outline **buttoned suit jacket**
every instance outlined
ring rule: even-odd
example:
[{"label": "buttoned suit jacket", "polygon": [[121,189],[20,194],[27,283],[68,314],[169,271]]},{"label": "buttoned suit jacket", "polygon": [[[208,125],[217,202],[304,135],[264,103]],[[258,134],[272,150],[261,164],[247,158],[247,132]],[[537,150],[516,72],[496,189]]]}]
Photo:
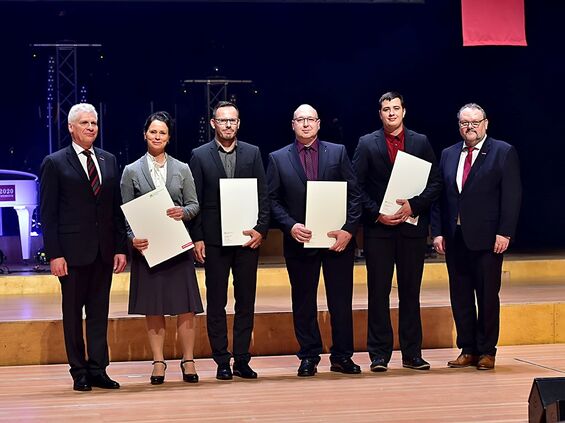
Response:
[{"label": "buttoned suit jacket", "polygon": [[393,167],[389,157],[384,131],[382,128],[374,132],[363,136],[359,140],[354,156],[353,162],[361,192],[363,208],[364,237],[383,238],[391,237],[399,231],[403,236],[416,238],[429,236],[430,209],[434,201],[439,197],[442,186],[435,154],[426,136],[405,128],[404,152],[430,162],[432,165],[425,189],[421,194],[408,199],[414,216],[418,216],[418,225],[403,223],[393,226],[385,225],[376,221],[380,213],[380,210]]},{"label": "buttoned suit jacket", "polygon": [[[200,212],[192,222],[191,231],[193,241],[203,241],[207,244],[222,246],[221,225],[221,212],[219,180],[227,177],[226,173],[220,158],[216,142],[213,140],[193,150],[189,164],[194,178],[200,208]],[[236,162],[234,173],[234,178],[257,178],[258,202],[259,209],[257,223],[253,229],[260,233],[265,237],[268,231],[270,210],[265,173],[259,147],[237,140]]]},{"label": "buttoned suit jacket", "polygon": [[[296,142],[289,145],[270,154],[267,175],[273,222],[283,231],[283,246],[285,257],[314,253],[316,249],[304,249],[303,244],[294,240],[290,233],[293,226],[297,223],[305,224],[306,194],[306,175],[296,147]],[[354,235],[361,215],[361,208],[358,187],[356,177],[344,146],[319,140],[318,161],[318,181],[347,181],[347,210],[346,223],[340,228]],[[350,246],[354,245],[350,241]]]},{"label": "buttoned suit jacket", "polygon": [[45,253],[49,259],[64,257],[69,266],[79,266],[93,263],[99,252],[103,261],[112,264],[115,253],[125,254],[127,250],[125,224],[123,214],[120,208],[121,202],[118,167],[115,156],[101,149],[94,147],[94,153],[99,164],[102,182],[99,196],[94,195],[87,175],[72,145],[46,156],[41,166],[40,193],[40,211]]},{"label": "buttoned suit jacket", "polygon": [[454,238],[459,215],[463,240],[470,250],[489,250],[493,248],[497,234],[514,238],[519,215],[521,199],[521,185],[519,161],[516,149],[506,142],[487,137],[472,166],[463,189],[459,192],[456,181],[457,170],[464,143],[460,142],[443,150],[440,161],[440,172],[444,187],[441,197],[434,206],[432,214],[432,233],[433,237],[441,235],[450,240]]},{"label": "buttoned suit jacket", "polygon": [[[171,197],[175,206],[183,207],[184,211],[184,215],[183,220],[186,226],[189,220],[194,218],[199,211],[199,207],[193,177],[188,165],[168,155],[167,158],[167,172],[165,186]],[[123,202],[126,203],[142,195],[155,189],[155,185],[149,171],[147,155],[143,155],[141,158],[130,164],[125,167],[122,176],[120,185],[122,198]],[[129,237],[133,238],[134,234],[128,224],[127,228]]]}]

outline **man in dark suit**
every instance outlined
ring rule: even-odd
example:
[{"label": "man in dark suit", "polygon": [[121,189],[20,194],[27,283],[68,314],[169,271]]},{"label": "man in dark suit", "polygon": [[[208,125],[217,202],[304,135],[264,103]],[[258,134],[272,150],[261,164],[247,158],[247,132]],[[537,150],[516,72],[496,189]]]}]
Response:
[{"label": "man in dark suit", "polygon": [[441,152],[440,170],[445,188],[439,201],[434,207],[432,213],[432,234],[434,238],[434,248],[440,253],[445,254],[449,277],[451,304],[457,331],[457,345],[462,351],[458,358],[447,363],[449,367],[458,368],[475,366],[480,370],[494,369],[496,349],[499,335],[500,290],[503,255],[515,233],[521,201],[521,183],[518,157],[515,148],[507,143],[487,136],[488,121],[484,110],[478,104],[470,103],[462,107],[458,113],[459,129],[463,140]]},{"label": "man in dark suit", "polygon": [[[322,348],[322,342],[317,320],[317,291],[321,266],[323,270],[329,312],[330,312],[333,344],[330,349],[331,370],[350,374],[361,373],[360,367],[352,361],[353,345],[352,302],[354,245],[352,237],[356,230],[361,211],[355,176],[344,146],[319,140],[317,136],[320,126],[320,120],[316,110],[308,105],[301,105],[294,113],[292,124],[296,139],[292,144],[270,154],[267,175],[273,221],[283,230],[284,254],[291,285],[294,328],[300,347],[298,354],[301,364],[298,370],[298,376],[312,376],[316,374]],[[338,230],[333,231],[327,234],[337,240],[329,249],[305,249],[303,245],[313,237],[311,231],[305,227],[306,190],[307,180],[334,181],[347,181],[347,216],[345,224]]]},{"label": "man in dark suit", "polygon": [[[402,122],[406,112],[402,95],[395,92],[388,92],[381,96],[379,115],[384,127],[361,137],[355,152],[353,162],[361,189],[364,212],[364,251],[366,260],[368,291],[368,331],[367,346],[371,361],[371,370],[375,372],[386,371],[393,349],[393,332],[391,324],[389,299],[394,269],[396,264],[399,304],[399,337],[403,367],[420,370],[427,370],[431,367],[421,356],[422,334],[419,297],[427,242],[430,207],[440,194],[441,185],[434,152],[426,136],[407,129]],[[396,199],[401,208],[393,215],[380,214],[380,209],[398,150],[431,162],[432,166],[425,189],[421,194],[408,199]],[[413,219],[417,217],[417,224],[409,223]]]},{"label": "man in dark suit", "polygon": [[[40,211],[45,251],[50,261],[51,273],[59,278],[61,285],[63,322],[65,345],[75,390],[90,391],[92,386],[111,389],[119,388],[119,384],[109,378],[105,370],[109,363],[107,339],[107,323],[112,272],[121,273],[126,265],[126,233],[123,215],[120,209],[121,201],[119,185],[120,177],[115,157],[109,153],[92,146],[98,134],[97,115],[95,108],[89,104],[77,104],[72,107],[68,115],[68,126],[72,140],[71,145],[47,156],[41,165],[40,196]],[[88,361],[85,356],[82,314],[83,306],[86,314],[86,336]]]},{"label": "man in dark suit", "polygon": [[[244,378],[256,378],[258,374],[249,367],[250,356],[249,349],[253,327],[259,251],[259,247],[268,230],[269,218],[269,203],[264,169],[259,148],[235,138],[240,125],[239,112],[235,104],[223,101],[216,106],[210,123],[215,131],[215,139],[193,150],[190,165],[193,175],[201,211],[194,220],[191,230],[191,235],[195,245],[194,251],[196,259],[205,265],[207,309],[207,330],[214,360],[217,364],[216,379],[229,380],[235,375]],[[251,237],[243,246],[222,246],[219,184],[220,178],[257,178],[259,210],[256,226],[242,233]],[[227,304],[228,280],[231,268],[233,276],[235,303],[235,311],[233,331],[233,374],[230,366],[231,355],[228,349],[227,326],[225,308]]]}]

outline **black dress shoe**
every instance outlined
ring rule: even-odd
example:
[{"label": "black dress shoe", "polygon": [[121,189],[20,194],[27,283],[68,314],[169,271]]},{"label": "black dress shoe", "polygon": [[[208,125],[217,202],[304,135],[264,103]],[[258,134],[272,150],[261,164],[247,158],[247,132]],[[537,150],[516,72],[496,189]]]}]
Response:
[{"label": "black dress shoe", "polygon": [[[152,375],[150,377],[150,383],[153,385],[158,385],[163,384],[165,379],[165,375],[164,374],[160,376],[156,376]],[[166,362],[160,360],[152,361],[152,365],[159,364],[163,364],[164,366],[164,372],[166,371],[167,367],[167,366]]]},{"label": "black dress shoe", "polygon": [[180,363],[181,370],[183,375],[183,380],[188,383],[198,383],[199,379],[199,378],[198,374],[194,373],[185,373],[184,364],[185,363],[189,362],[194,363],[194,359],[190,359],[186,360],[182,360]]},{"label": "black dress shoe", "polygon": [[91,391],[92,389],[91,385],[88,379],[87,375],[81,375],[74,379],[73,386],[73,390],[78,391]]},{"label": "black dress shoe", "polygon": [[402,363],[403,363],[403,367],[418,370],[429,370],[431,365],[420,357],[413,357],[411,358],[403,358]]},{"label": "black dress shoe", "polygon": [[380,357],[377,357],[373,359],[371,363],[370,368],[372,372],[383,372],[387,371],[388,367],[388,363],[385,359]]},{"label": "black dress shoe", "polygon": [[233,368],[233,375],[236,376],[246,379],[256,379],[257,377],[257,373],[251,368],[247,362],[241,361],[234,361]]},{"label": "black dress shoe", "polygon": [[339,372],[347,374],[357,374],[361,373],[361,368],[353,362],[351,358],[342,358],[338,359],[330,359],[331,363],[330,370],[334,372]]},{"label": "black dress shoe", "polygon": [[113,380],[104,372],[100,374],[94,375],[90,375],[89,379],[91,386],[106,389],[119,389],[120,387],[119,383]]},{"label": "black dress shoe", "polygon": [[218,364],[216,376],[216,379],[223,380],[230,380],[234,377],[233,376],[229,363],[225,363],[221,364]]},{"label": "black dress shoe", "polygon": [[304,360],[303,358],[297,372],[297,375],[301,377],[305,377],[314,376],[317,372],[317,365],[319,361],[319,359],[309,358],[305,358]]}]

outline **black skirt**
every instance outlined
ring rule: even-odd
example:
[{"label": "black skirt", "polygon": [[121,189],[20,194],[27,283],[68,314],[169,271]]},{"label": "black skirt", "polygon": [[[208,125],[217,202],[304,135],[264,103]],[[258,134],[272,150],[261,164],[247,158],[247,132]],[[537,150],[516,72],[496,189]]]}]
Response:
[{"label": "black skirt", "polygon": [[192,250],[183,253],[151,268],[148,265],[145,259],[137,250],[133,249],[132,256],[128,313],[146,315],[176,315],[190,312],[203,313],[203,307],[197,281]]}]

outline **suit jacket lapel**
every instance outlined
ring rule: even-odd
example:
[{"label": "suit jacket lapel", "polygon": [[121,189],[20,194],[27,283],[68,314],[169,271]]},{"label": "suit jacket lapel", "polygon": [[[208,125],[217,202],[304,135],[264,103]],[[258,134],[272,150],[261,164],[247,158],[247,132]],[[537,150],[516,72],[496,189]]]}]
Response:
[{"label": "suit jacket lapel", "polygon": [[90,183],[87,175],[84,169],[81,164],[77,154],[72,145],[68,145],[66,153],[67,159],[71,165],[85,182],[88,183],[90,189]]},{"label": "suit jacket lapel", "polygon": [[303,183],[306,184],[307,178],[306,180],[306,175],[301,162],[295,143],[292,143],[289,147],[288,154],[289,160],[292,166]]},{"label": "suit jacket lapel", "polygon": [[[413,136],[413,135],[405,126],[404,131],[405,135],[404,144],[404,152],[409,153],[407,154],[415,155],[416,145]],[[387,152],[388,154],[388,149]]]},{"label": "suit jacket lapel", "polygon": [[[139,162],[139,164],[141,173],[144,177],[145,178],[148,185],[153,189],[155,189],[155,186],[152,178],[150,174],[148,166],[147,155],[143,155]],[[168,177],[169,171],[168,173],[167,171],[167,179]]]},{"label": "suit jacket lapel", "polygon": [[236,153],[236,160],[234,172],[234,177],[240,177],[240,168],[241,168],[240,164],[244,162],[243,157],[247,152],[244,146],[240,143],[237,144],[235,155]]},{"label": "suit jacket lapel", "polygon": [[325,180],[325,174],[327,166],[327,162],[328,157],[327,146],[323,141],[318,141],[318,180]]},{"label": "suit jacket lapel", "polygon": [[217,168],[221,178],[227,178],[227,175],[224,168],[220,158],[219,156],[217,144],[216,144],[215,140],[213,140],[209,143],[210,153],[213,161]]},{"label": "suit jacket lapel", "polygon": [[165,186],[169,191],[170,193],[170,188],[172,180],[173,175],[176,173],[177,168],[174,160],[170,160],[171,156],[168,155],[167,162],[167,169]]},{"label": "suit jacket lapel", "polygon": [[381,130],[377,131],[375,135],[376,140],[375,141],[378,152],[383,161],[384,165],[390,173],[392,170],[392,164],[390,160],[386,143],[386,139],[382,128]]}]

